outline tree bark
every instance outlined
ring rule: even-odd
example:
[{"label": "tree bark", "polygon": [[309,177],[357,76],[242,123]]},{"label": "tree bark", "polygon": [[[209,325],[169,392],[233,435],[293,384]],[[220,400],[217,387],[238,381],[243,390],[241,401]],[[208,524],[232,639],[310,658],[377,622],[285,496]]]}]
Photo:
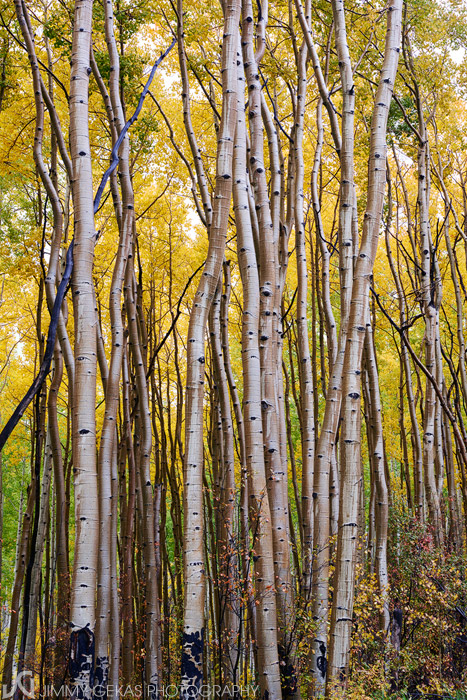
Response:
[{"label": "tree bark", "polygon": [[95,606],[99,529],[97,474],[96,463],[96,416],[95,412],[97,347],[96,340],[96,315],[92,272],[96,236],[93,211],[93,198],[88,105],[89,66],[92,24],[92,0],[83,0],[75,4],[71,64],[70,101],[70,143],[73,172],[72,193],[74,212],[74,263],[72,287],[75,328],[75,377],[72,422],[76,533],[71,606],[70,676],[74,697],[79,698],[90,698],[92,694],[94,658]]},{"label": "tree bark", "polygon": [[[327,685],[328,695],[336,681],[342,688],[346,686],[353,612],[358,505],[360,480],[360,407],[362,356],[368,316],[368,305],[370,282],[377,250],[386,178],[386,133],[389,108],[398,64],[401,29],[402,4],[400,0],[391,0],[388,9],[386,43],[380,79],[376,94],[371,126],[368,195],[359,255],[356,261],[351,299],[348,336],[344,363],[342,401],[343,418],[341,448],[341,484],[336,569],[330,633],[329,673]],[[339,34],[336,16],[336,38]]]},{"label": "tree bark", "polygon": [[236,111],[237,107],[236,76],[237,29],[240,13],[240,0],[226,3],[225,9],[222,54],[222,87],[223,93],[222,116],[218,137],[215,195],[207,258],[191,312],[188,333],[184,477],[185,481],[184,501],[185,505],[184,564],[185,587],[181,693],[182,700],[189,696],[191,685],[199,693],[203,678],[204,610],[205,588],[203,554],[204,531],[203,522],[203,440],[204,359],[204,340],[207,318],[222,267],[226,238],[232,186],[232,161]]}]

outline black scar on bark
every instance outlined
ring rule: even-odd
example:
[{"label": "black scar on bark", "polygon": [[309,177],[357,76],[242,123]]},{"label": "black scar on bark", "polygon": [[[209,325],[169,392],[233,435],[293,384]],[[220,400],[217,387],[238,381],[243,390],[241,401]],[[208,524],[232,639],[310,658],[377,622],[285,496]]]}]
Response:
[{"label": "black scar on bark", "polygon": [[188,681],[188,688],[186,693],[182,688],[180,695],[180,700],[188,700],[188,698],[193,698],[193,689],[190,693],[190,688],[194,688],[200,691],[203,680],[202,667],[204,640],[204,627],[200,630],[189,634],[185,632],[183,635],[181,669],[181,675],[182,683]]},{"label": "black scar on bark", "polygon": [[394,621],[400,629],[402,629],[403,613],[401,609],[395,608],[393,614]]},{"label": "black scar on bark", "polygon": [[319,650],[320,654],[317,658],[316,663],[318,669],[323,680],[326,676],[327,668],[326,649],[326,645],[321,641],[319,645]]},{"label": "black scar on bark", "polygon": [[94,634],[87,625],[86,627],[71,632],[70,641],[69,670],[71,682],[76,684],[73,690],[72,698],[86,698],[87,688],[80,684],[79,679],[89,673],[89,683],[88,688],[93,688],[94,674],[95,640]]},{"label": "black scar on bark", "polygon": [[281,643],[278,648],[280,663],[280,670],[282,693],[284,700],[294,697],[298,688],[298,681],[295,667],[287,651]]},{"label": "black scar on bark", "polygon": [[98,656],[95,663],[94,678],[94,695],[97,697],[105,697],[107,693],[108,678],[109,670],[109,660],[107,656],[102,657]]}]

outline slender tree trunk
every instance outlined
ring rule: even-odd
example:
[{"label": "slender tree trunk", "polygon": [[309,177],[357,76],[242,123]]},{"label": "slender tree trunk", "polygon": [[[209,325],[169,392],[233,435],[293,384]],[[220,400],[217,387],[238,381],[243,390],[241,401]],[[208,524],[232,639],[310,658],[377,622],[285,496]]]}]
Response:
[{"label": "slender tree trunk", "polygon": [[[405,343],[401,343],[401,360],[405,381],[405,388],[411,424],[411,434],[413,461],[414,493],[414,506],[418,517],[423,518],[423,464],[422,445],[417,415],[415,398],[413,388],[412,373],[408,351]],[[394,261],[390,240],[392,212],[392,193],[391,180],[388,179],[388,206],[389,214],[385,234],[386,251],[391,272],[395,283],[399,301],[399,314],[401,328],[407,324],[407,312],[405,296],[399,273]],[[397,237],[400,229],[397,225]],[[389,168],[386,174],[390,175]]]},{"label": "slender tree trunk", "polygon": [[367,327],[364,352],[365,366],[368,383],[368,393],[370,401],[370,419],[371,441],[369,445],[369,452],[371,446],[370,463],[375,485],[375,517],[376,531],[375,566],[381,604],[380,623],[380,629],[385,638],[389,630],[389,589],[387,551],[389,506],[388,487],[384,465],[385,456],[379,382],[373,334],[370,323]]},{"label": "slender tree trunk", "polygon": [[[425,367],[435,376],[437,372],[437,357],[441,355],[439,340],[439,307],[441,303],[441,281],[437,274],[436,256],[433,259],[433,242],[431,238],[429,215],[430,187],[430,165],[428,139],[420,101],[418,101],[420,140],[418,152],[418,196],[417,203],[419,214],[419,242],[421,266],[421,300],[425,321]],[[441,511],[435,472],[435,455],[437,404],[436,394],[432,382],[427,378],[425,389],[424,421],[423,428],[423,476],[430,521],[433,526],[434,540],[440,545],[443,541],[443,533]]]},{"label": "slender tree trunk", "polygon": [[237,87],[238,104],[233,169],[234,183],[233,190],[239,264],[243,290],[242,335],[243,402],[250,513],[250,524],[252,532],[252,565],[255,583],[256,615],[256,657],[262,695],[273,700],[280,700],[281,692],[277,637],[277,629],[272,530],[264,459],[261,408],[260,359],[258,331],[259,323],[260,294],[259,277],[252,222],[255,218],[250,206],[247,164],[247,145],[244,107],[245,85],[242,68],[239,68]]},{"label": "slender tree trunk", "polygon": [[234,511],[235,504],[234,437],[227,378],[225,370],[221,338],[221,300],[222,278],[220,278],[210,311],[209,324],[214,375],[214,389],[218,399],[220,418],[220,438],[222,442],[221,459],[219,465],[216,517],[217,521],[218,585],[221,610],[219,623],[220,649],[224,680],[230,684],[235,683],[235,653],[239,628],[238,605],[235,582],[237,569]]},{"label": "slender tree trunk", "polygon": [[[330,255],[325,238],[321,216],[321,208],[318,190],[318,181],[324,134],[322,119],[322,100],[320,99],[317,106],[316,116],[317,128],[317,142],[311,179],[312,199],[317,239],[321,250],[323,303],[328,346],[330,375],[326,396],[325,413],[315,456],[314,499],[314,560],[312,582],[312,616],[317,625],[313,641],[311,660],[311,671],[313,675],[313,691],[317,697],[324,692],[326,676],[327,661],[328,601],[329,591],[329,540],[331,532],[331,493],[334,503],[338,502],[338,493],[331,477],[333,470],[336,475],[336,445],[337,423],[340,411],[340,378],[343,364],[336,364],[338,347],[335,320],[330,297]],[[343,335],[345,324],[341,320],[341,335]]]},{"label": "slender tree trunk", "polygon": [[[248,112],[251,138],[250,173],[258,222],[259,238],[259,251],[260,318],[259,322],[264,456],[271,511],[279,634],[279,645],[283,691],[286,697],[294,697],[298,690],[294,657],[293,620],[293,589],[290,567],[289,524],[287,474],[283,459],[284,446],[281,448],[284,421],[280,408],[282,390],[278,392],[278,377],[282,380],[282,375],[277,372],[278,363],[277,356],[280,327],[280,304],[281,278],[279,272],[279,253],[277,232],[275,231],[268,191],[264,161],[263,126],[261,111],[261,85],[259,80],[258,63],[264,52],[264,44],[257,41],[258,53],[254,49],[254,20],[251,0],[244,0],[242,8],[242,36],[243,58],[249,98]],[[260,15],[263,23],[268,21],[263,7]]]},{"label": "slender tree trunk", "polygon": [[22,521],[20,512],[18,527],[18,542],[14,581],[11,599],[11,609],[8,636],[5,652],[5,658],[2,677],[2,685],[7,688],[7,691],[11,691],[13,666],[15,658],[15,649],[18,627],[20,607],[20,599],[26,563],[28,548],[30,541],[30,537],[34,504],[34,489],[31,485],[28,490],[27,504]]},{"label": "slender tree trunk", "polygon": [[29,611],[24,648],[24,669],[34,674],[39,657],[36,653],[36,639],[38,612],[41,604],[40,593],[42,562],[49,518],[51,477],[53,468],[51,446],[50,430],[48,430],[45,445],[40,500],[40,509],[35,547],[35,551],[30,554],[33,559],[29,597]]},{"label": "slender tree trunk", "polygon": [[135,645],[133,605],[133,553],[136,498],[136,470],[130,411],[130,386],[127,349],[125,341],[122,374],[122,407],[123,421],[121,453],[123,466],[126,456],[128,460],[128,494],[124,514],[121,508],[121,533],[122,551],[120,577],[120,584],[122,591],[122,598],[121,617],[123,627],[126,631],[122,641],[122,682],[128,686],[132,681],[134,666],[134,649]]},{"label": "slender tree trunk", "polygon": [[222,84],[223,94],[222,117],[218,135],[216,183],[212,224],[209,234],[209,246],[204,271],[195,296],[188,332],[184,478],[185,482],[184,500],[185,504],[184,561],[185,587],[181,699],[189,697],[189,686],[194,686],[198,694],[203,680],[204,609],[205,587],[203,553],[204,532],[203,521],[203,440],[204,358],[204,340],[207,318],[222,267],[226,238],[232,186],[232,161],[237,103],[236,78],[237,29],[240,15],[240,0],[233,0],[225,4],[225,9],[222,55]]},{"label": "slender tree trunk", "polygon": [[300,388],[301,420],[302,488],[303,548],[302,552],[303,568],[303,588],[306,599],[311,595],[313,539],[313,487],[315,436],[314,401],[314,387],[309,340],[308,317],[308,280],[303,199],[304,169],[303,144],[303,128],[305,112],[307,75],[307,49],[305,43],[299,51],[298,62],[298,86],[296,102],[295,129],[295,208],[295,246],[297,269],[297,356]]},{"label": "slender tree trunk", "polygon": [[161,670],[160,657],[160,606],[155,554],[155,524],[153,490],[150,472],[150,462],[152,447],[152,438],[148,389],[146,375],[146,363],[143,355],[135,299],[135,283],[133,263],[134,258],[130,255],[127,264],[125,282],[125,301],[129,330],[129,346],[135,372],[137,399],[135,421],[138,426],[135,445],[138,477],[140,481],[142,506],[140,511],[141,515],[143,548],[145,593],[144,612],[146,631],[144,664],[145,672],[145,679],[151,699],[158,696]]},{"label": "slender tree trunk", "polygon": [[[119,402],[120,380],[124,346],[123,335],[124,331],[121,306],[126,267],[131,245],[134,222],[134,201],[129,166],[129,139],[125,136],[119,154],[119,170],[122,195],[121,202],[117,191],[113,193],[116,214],[119,225],[119,242],[117,255],[113,271],[109,301],[112,342],[110,365],[107,375],[105,397],[105,413],[99,449],[99,479],[100,525],[96,644],[96,693],[104,693],[107,686],[109,670],[109,637],[111,622],[116,619],[118,625],[118,614],[112,602],[114,591],[111,584],[116,585],[116,569],[112,562],[113,534],[116,525],[115,520],[112,473],[116,456],[116,421]],[[112,5],[105,2],[105,34],[111,65],[109,95],[101,88],[109,117],[114,144],[125,123],[119,92],[120,72],[120,62],[115,38]],[[118,667],[113,669],[114,679],[118,677]]]},{"label": "slender tree trunk", "polygon": [[92,271],[96,235],[94,226],[91,158],[88,125],[88,104],[89,64],[92,24],[92,0],[83,0],[75,5],[74,25],[71,62],[70,103],[70,142],[73,171],[72,192],[74,211],[74,264],[72,286],[75,328],[75,376],[72,426],[76,532],[71,607],[70,675],[74,696],[78,698],[90,698],[92,693],[94,660],[95,606],[99,529],[96,453],[96,416],[95,412],[97,347],[96,342],[96,315]]},{"label": "slender tree trunk", "polygon": [[[343,374],[343,419],[341,449],[341,483],[337,553],[330,636],[329,673],[327,687],[328,695],[336,682],[342,686],[346,686],[353,610],[357,532],[357,517],[360,482],[360,407],[362,355],[368,316],[368,304],[370,281],[377,250],[386,178],[386,133],[389,108],[398,64],[401,29],[402,4],[400,0],[391,0],[388,9],[386,44],[381,75],[376,95],[371,127],[368,194],[360,251],[355,267],[350,309],[349,328]],[[338,21],[336,17],[336,37],[338,37]]]}]

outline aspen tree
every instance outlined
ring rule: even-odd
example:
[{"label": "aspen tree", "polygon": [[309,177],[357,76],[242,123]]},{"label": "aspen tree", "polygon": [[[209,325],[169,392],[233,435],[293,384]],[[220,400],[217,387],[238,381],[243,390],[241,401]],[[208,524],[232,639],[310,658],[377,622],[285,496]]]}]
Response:
[{"label": "aspen tree", "polygon": [[[423,460],[421,435],[417,415],[409,354],[406,345],[402,342],[401,354],[409,412],[411,423],[411,433],[413,462],[414,504],[419,518],[423,519],[424,492],[423,487]],[[390,269],[395,283],[399,301],[400,327],[407,325],[408,313],[406,299],[400,277],[393,258],[389,238],[389,228],[386,226],[386,248]],[[408,229],[411,233],[411,222],[410,207],[407,191],[395,149],[393,148],[393,155],[396,163],[398,175],[403,189],[405,208],[408,221]],[[413,250],[415,263],[418,264],[418,254],[414,241]],[[391,203],[391,192],[389,188],[388,197]],[[399,225],[397,225],[397,236],[399,236]]]},{"label": "aspen tree", "polygon": [[133,599],[133,555],[136,497],[136,470],[130,408],[130,386],[127,342],[124,338],[122,373],[122,412],[123,416],[122,437],[120,448],[120,463],[124,468],[126,459],[128,463],[128,476],[127,493],[123,495],[120,511],[122,520],[121,528],[122,550],[120,577],[120,584],[122,591],[121,617],[122,623],[127,630],[122,641],[122,679],[125,684],[130,684],[133,674],[135,637],[134,630]]},{"label": "aspen tree", "polygon": [[[260,342],[263,438],[266,476],[268,485],[274,548],[275,585],[278,611],[279,643],[284,695],[293,697],[298,693],[293,646],[291,639],[293,624],[293,590],[290,567],[289,520],[286,464],[281,457],[281,436],[284,432],[285,422],[281,413],[282,389],[278,390],[278,375],[282,381],[281,364],[278,360],[278,335],[280,331],[280,299],[281,283],[279,267],[279,245],[277,223],[275,228],[268,191],[264,158],[262,109],[258,64],[264,53],[265,45],[263,40],[257,41],[256,53],[254,46],[254,17],[250,0],[244,0],[242,7],[242,39],[243,57],[249,102],[248,115],[250,130],[250,177],[258,225],[258,256],[260,298],[259,338]],[[263,7],[260,15],[262,22],[256,31],[261,31],[268,19]],[[286,439],[282,438],[283,451]]]},{"label": "aspen tree", "polygon": [[[455,258],[450,237],[450,217],[453,206],[444,182],[443,171],[443,165],[439,156],[438,168],[434,163],[433,165],[436,176],[441,186],[445,207],[444,236],[446,248],[449,259],[450,271],[455,293],[456,305],[457,336],[459,352],[460,383],[464,397],[467,396],[467,375],[465,365],[465,342],[463,328],[463,321],[462,298]],[[444,416],[443,424],[446,461],[449,512],[450,516],[450,536],[454,549],[460,549],[462,539],[460,526],[458,498],[456,486],[456,477],[453,456],[451,431],[449,423]],[[456,220],[456,228],[460,228]]]},{"label": "aspen tree", "polygon": [[323,140],[322,103],[320,98],[317,107],[316,116],[318,136],[311,181],[313,206],[316,230],[321,252],[323,303],[328,344],[329,365],[331,369],[327,390],[325,413],[315,454],[314,497],[314,559],[312,577],[312,593],[311,598],[313,618],[318,622],[313,641],[313,653],[311,657],[311,669],[314,676],[313,688],[317,695],[324,691],[327,660],[327,638],[329,567],[329,547],[331,519],[331,505],[330,501],[332,464],[336,462],[336,449],[335,438],[340,408],[340,397],[337,392],[338,378],[334,370],[337,358],[337,342],[336,325],[330,297],[330,256],[322,225],[318,192],[318,178]]},{"label": "aspen tree", "polygon": [[15,575],[11,597],[11,611],[7,642],[5,652],[5,661],[2,674],[2,685],[7,688],[11,688],[16,641],[19,619],[19,613],[21,592],[26,565],[27,553],[31,538],[31,530],[34,501],[34,489],[30,487],[27,496],[27,501],[25,511],[21,522],[22,509],[20,509],[20,520],[18,524],[17,553],[15,568]]},{"label": "aspen tree", "polygon": [[[115,211],[120,233],[118,251],[113,271],[110,295],[110,310],[112,341],[112,349],[105,390],[105,413],[99,449],[99,471],[100,525],[96,639],[96,693],[104,693],[107,686],[109,671],[109,636],[111,615],[111,586],[113,565],[111,561],[113,505],[112,482],[113,465],[116,458],[116,423],[119,400],[121,370],[123,358],[123,322],[121,308],[126,267],[133,233],[134,205],[129,166],[129,140],[127,135],[124,139],[119,155],[119,166],[122,198],[114,191]],[[109,91],[108,95],[94,63],[94,75],[98,83],[107,109],[114,145],[125,124],[120,95],[120,62],[115,39],[112,4],[108,2],[104,4],[105,16],[105,34],[111,66]],[[118,679],[118,669],[113,672],[113,679]],[[118,616],[118,611],[114,609],[113,614]]]},{"label": "aspen tree", "polygon": [[[438,359],[441,355],[439,332],[439,309],[441,302],[442,289],[439,270],[431,236],[429,216],[430,188],[431,177],[429,147],[426,127],[419,95],[416,101],[418,113],[420,139],[417,158],[418,166],[418,197],[417,201],[419,217],[419,241],[421,268],[420,282],[421,286],[420,294],[425,321],[425,365],[432,374],[438,373]],[[431,522],[434,526],[435,537],[440,545],[443,541],[443,533],[441,511],[435,474],[436,420],[438,404],[432,383],[428,379],[425,388],[425,396],[423,438],[423,472],[425,493]]]},{"label": "aspen tree", "polygon": [[220,435],[221,445],[218,472],[216,501],[218,572],[219,601],[221,608],[219,618],[220,650],[223,668],[223,678],[235,684],[235,649],[239,629],[238,604],[235,591],[235,582],[237,566],[234,529],[235,495],[234,451],[234,437],[227,378],[224,361],[221,337],[221,296],[222,280],[220,278],[212,304],[209,317],[209,326],[214,374],[215,388],[218,399],[220,418]]},{"label": "aspen tree", "polygon": [[31,584],[28,603],[29,611],[24,648],[24,665],[25,669],[34,671],[38,608],[40,604],[40,576],[49,515],[51,479],[53,467],[51,448],[50,430],[48,429],[45,444],[44,459],[40,498],[40,510],[37,534],[35,544],[35,550],[32,554],[33,558],[33,563],[31,575]]},{"label": "aspen tree", "polygon": [[[343,371],[342,409],[343,415],[341,454],[341,484],[336,569],[330,634],[329,671],[327,686],[328,693],[336,681],[345,686],[348,665],[353,608],[356,557],[360,454],[360,405],[362,356],[368,316],[368,303],[370,282],[377,250],[386,178],[386,137],[388,113],[398,64],[401,29],[402,2],[394,0],[388,6],[386,39],[383,63],[372,115],[370,143],[368,197],[359,252],[355,267],[350,308],[349,327]],[[339,31],[339,14],[344,12],[343,3],[335,3],[336,42],[342,41]]]},{"label": "aspen tree", "polygon": [[[145,681],[150,688],[151,697],[157,697],[159,690],[161,667],[160,610],[159,594],[155,553],[155,538],[156,534],[153,493],[150,471],[150,464],[152,441],[148,388],[146,376],[146,364],[144,360],[136,304],[136,287],[133,263],[135,256],[130,253],[125,274],[125,304],[128,322],[129,348],[135,372],[135,382],[138,400],[135,421],[136,482],[138,486],[138,494],[141,500],[139,508],[140,512],[143,549],[144,579],[146,593],[144,603],[145,637]],[[128,205],[128,211],[133,212],[132,205]]]},{"label": "aspen tree", "polygon": [[79,698],[91,698],[94,654],[95,604],[99,527],[96,457],[96,416],[95,412],[97,351],[96,334],[97,317],[96,313],[92,271],[96,236],[93,211],[93,193],[88,118],[88,106],[92,20],[92,0],[84,0],[75,4],[71,62],[70,99],[70,144],[73,173],[72,194],[74,213],[74,263],[72,291],[75,331],[75,377],[72,422],[76,533],[70,612],[71,624],[70,674],[75,696]]},{"label": "aspen tree", "polygon": [[[311,30],[301,2],[297,0],[296,4],[299,20],[310,56],[320,97],[317,107],[317,143],[311,181],[312,201],[317,235],[323,260],[322,277],[324,296],[324,309],[329,346],[330,374],[327,391],[324,415],[315,453],[313,498],[314,522],[313,526],[315,559],[312,576],[312,614],[317,623],[311,655],[311,671],[313,675],[313,691],[317,696],[324,691],[327,665],[327,637],[329,569],[329,540],[332,519],[336,520],[335,508],[338,504],[336,442],[341,401],[342,370],[346,339],[348,314],[349,258],[352,246],[353,138],[353,85],[347,65],[350,59],[342,45],[342,36],[338,48],[342,54],[339,63],[344,94],[344,105],[342,124],[343,140],[337,118],[337,111],[332,103],[314,43]],[[341,305],[339,339],[336,334],[336,325],[330,299],[329,261],[330,257],[322,226],[318,188],[318,177],[323,141],[322,104],[327,110],[334,146],[341,162],[341,187],[339,206],[339,259]],[[330,50],[328,40],[327,63]]]},{"label": "aspen tree", "polygon": [[304,169],[303,144],[303,129],[305,113],[307,76],[307,58],[308,50],[305,42],[298,53],[297,69],[298,85],[296,100],[295,129],[294,138],[295,157],[294,170],[295,204],[294,208],[295,222],[295,247],[297,266],[297,355],[300,389],[302,472],[302,498],[301,511],[303,522],[303,587],[307,598],[311,593],[312,555],[313,549],[313,490],[315,431],[314,406],[314,387],[309,340],[308,319],[308,280],[303,199]]},{"label": "aspen tree", "polygon": [[185,483],[184,499],[185,507],[184,560],[185,586],[181,698],[190,697],[190,685],[198,694],[203,678],[204,611],[205,588],[203,555],[204,545],[203,508],[203,428],[204,368],[205,362],[204,337],[209,310],[222,268],[232,187],[232,159],[237,105],[236,80],[237,28],[240,15],[240,0],[233,0],[225,4],[222,55],[222,82],[223,92],[222,115],[218,136],[218,145],[216,167],[216,185],[213,203],[212,225],[209,234],[209,246],[204,271],[195,296],[188,332],[184,477]]},{"label": "aspen tree", "polygon": [[[35,126],[34,159],[42,182],[52,205],[53,217],[53,235],[48,268],[45,280],[45,289],[49,310],[52,311],[55,299],[56,287],[60,279],[59,258],[63,232],[63,221],[62,204],[59,197],[56,167],[56,153],[58,141],[68,177],[71,177],[71,163],[65,147],[63,137],[53,103],[53,87],[51,79],[47,90],[42,80],[37,59],[33,33],[27,9],[24,3],[18,1],[15,6],[18,20],[27,51],[32,74],[35,97]],[[59,626],[63,629],[68,621],[68,613],[69,577],[65,535],[65,495],[63,477],[63,465],[57,417],[57,394],[61,383],[63,362],[62,353],[64,353],[69,382],[69,395],[71,405],[73,401],[74,361],[65,321],[67,316],[63,310],[58,319],[58,334],[54,348],[54,376],[50,387],[48,403],[48,451],[45,460],[53,459],[56,500],[56,527],[57,573],[60,584],[58,590],[58,614]],[[30,656],[34,647],[38,598],[37,588],[39,584],[37,578],[37,570],[41,565],[45,533],[44,529],[45,507],[41,506],[41,532],[39,536],[37,558],[33,572],[31,616],[28,625],[28,639],[25,643],[29,649],[26,653]],[[44,163],[43,146],[45,116],[44,99],[46,100],[52,127],[52,168],[50,172]],[[57,660],[63,655],[62,642],[60,639],[57,651]],[[44,475],[44,496],[48,497]],[[44,472],[50,484],[50,475],[48,470]]]},{"label": "aspen tree", "polygon": [[368,443],[370,457],[369,461],[375,487],[374,491],[375,513],[375,566],[381,601],[380,628],[384,637],[388,634],[389,626],[389,593],[387,549],[389,505],[388,486],[384,465],[385,453],[383,431],[381,402],[378,373],[371,322],[367,326],[367,332],[364,349],[364,356],[365,378],[367,382],[367,394],[369,406],[369,426],[370,433]]},{"label": "aspen tree", "polygon": [[[248,506],[249,499],[244,420],[241,402],[232,367],[229,343],[229,307],[232,289],[230,260],[223,263],[224,279],[224,291],[221,302],[221,333],[223,360],[235,417],[239,447],[240,469],[240,484],[239,513],[240,522],[237,522],[239,545],[238,550],[242,559],[241,566],[243,588],[246,598],[245,610],[254,628],[253,615],[253,609],[254,603],[251,588],[251,573],[249,569],[248,555],[250,542],[249,533]],[[246,636],[238,635],[238,645],[246,644]],[[235,163],[236,144],[234,145],[234,169]],[[236,181],[234,172],[233,190],[236,186]],[[239,615],[244,614],[240,606]],[[247,630],[243,629],[243,635],[247,635]],[[233,191],[233,200],[235,203],[235,191]]]},{"label": "aspen tree", "polygon": [[250,208],[247,157],[247,138],[244,107],[245,85],[243,66],[238,69],[237,92],[237,115],[233,169],[234,184],[233,189],[235,219],[237,230],[237,241],[238,257],[243,289],[242,340],[243,404],[245,432],[246,461],[248,472],[248,482],[254,577],[255,583],[255,597],[259,602],[256,607],[255,624],[257,656],[257,662],[262,694],[276,700],[281,699],[281,690],[277,638],[277,626],[271,518],[265,468],[261,411],[261,378],[258,330],[259,325],[260,292],[259,277],[252,223],[254,212]]}]

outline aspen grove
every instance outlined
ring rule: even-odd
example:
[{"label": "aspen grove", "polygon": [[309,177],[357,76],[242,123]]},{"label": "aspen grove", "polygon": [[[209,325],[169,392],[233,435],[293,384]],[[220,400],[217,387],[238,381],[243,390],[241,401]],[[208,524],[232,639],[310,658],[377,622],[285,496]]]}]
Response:
[{"label": "aspen grove", "polygon": [[253,698],[261,700],[467,698],[467,4],[459,0],[0,0],[0,672],[4,698]]}]

